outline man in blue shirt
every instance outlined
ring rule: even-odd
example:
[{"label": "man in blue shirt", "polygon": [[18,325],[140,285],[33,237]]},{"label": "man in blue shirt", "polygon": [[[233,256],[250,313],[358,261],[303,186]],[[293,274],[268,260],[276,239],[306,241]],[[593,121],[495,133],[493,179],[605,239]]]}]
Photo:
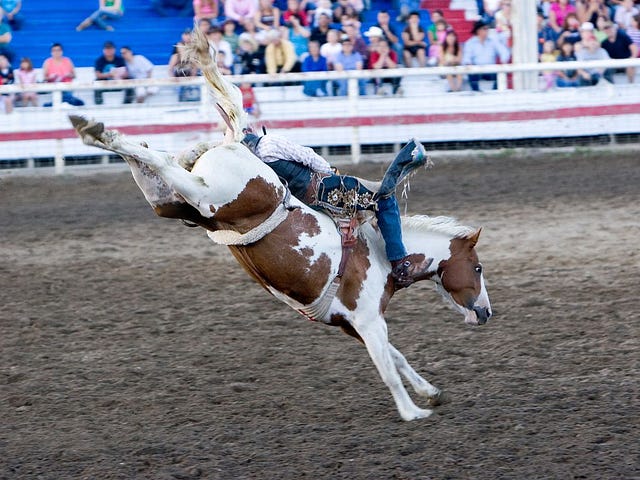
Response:
[{"label": "man in blue shirt", "polygon": [[[473,37],[467,41],[464,47],[462,65],[492,65],[497,64],[498,60],[502,63],[507,63],[510,58],[510,51],[505,45],[489,36],[489,25],[480,19],[475,23],[472,31]],[[493,89],[497,89],[497,79],[496,74],[469,74],[468,78],[472,91],[479,91],[479,80],[493,81]]]}]

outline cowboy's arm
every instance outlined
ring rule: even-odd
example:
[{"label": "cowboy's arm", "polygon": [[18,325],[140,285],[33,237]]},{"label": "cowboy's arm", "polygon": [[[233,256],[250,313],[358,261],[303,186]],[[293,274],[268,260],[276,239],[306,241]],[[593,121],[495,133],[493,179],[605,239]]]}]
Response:
[{"label": "cowboy's arm", "polygon": [[259,144],[260,158],[266,162],[278,160],[285,160],[300,163],[319,173],[331,173],[331,168],[329,163],[312,149],[295,143],[283,137],[272,135],[268,135],[263,137]]}]

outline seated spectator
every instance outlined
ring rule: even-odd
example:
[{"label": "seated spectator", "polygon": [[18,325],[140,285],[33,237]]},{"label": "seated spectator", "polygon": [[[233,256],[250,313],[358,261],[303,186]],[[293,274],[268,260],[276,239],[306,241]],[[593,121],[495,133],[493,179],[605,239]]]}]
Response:
[{"label": "seated spectator", "polygon": [[[600,45],[594,35],[585,38],[582,43],[582,48],[576,52],[576,57],[578,61],[606,60],[610,58],[607,52]],[[603,68],[582,68],[578,70],[580,86],[592,86],[597,84],[603,78],[608,81],[612,81],[611,71]]]},{"label": "seated spectator", "polygon": [[[151,6],[160,16],[165,17],[176,15],[180,17],[189,17],[194,15],[193,10],[193,0],[151,0]],[[171,12],[167,9],[175,10],[177,12]]]},{"label": "seated spectator", "polygon": [[233,53],[230,45],[227,41],[223,39],[222,30],[219,26],[212,26],[207,35],[207,39],[209,43],[211,55],[213,60],[218,60],[217,53],[222,51],[224,54],[224,65],[226,69],[231,69],[234,62]]},{"label": "seated spectator", "polygon": [[[377,12],[376,19],[377,23],[374,25],[381,30],[383,35],[383,38],[386,39],[391,49],[400,57],[402,53],[402,46],[400,42],[400,38],[395,30],[390,23],[390,13],[386,10],[381,10]],[[368,47],[366,52],[360,52],[363,56],[366,65],[369,50]],[[354,45],[354,50],[358,51],[356,48]]]},{"label": "seated spectator", "polygon": [[418,12],[414,11],[409,14],[406,26],[402,33],[403,46],[403,53],[404,63],[406,67],[413,67],[413,59],[417,59],[418,67],[426,67],[426,51],[427,47],[426,38],[426,33],[420,24],[420,17]]},{"label": "seated spectator", "polygon": [[638,49],[640,50],[640,14],[633,16],[629,27],[626,32]]},{"label": "seated spectator", "polygon": [[[378,42],[376,50],[371,51],[369,62],[369,68],[375,70],[394,69],[398,67],[398,61],[397,56],[394,51],[391,50],[387,41],[381,38]],[[391,84],[393,95],[401,93],[400,87],[401,79],[400,77],[389,77],[385,78],[374,78],[375,94],[382,95],[387,93],[383,88],[384,83]]]},{"label": "seated spectator", "polygon": [[[638,55],[638,48],[624,31],[620,30],[617,25],[609,21],[609,22],[604,25],[604,30],[608,37],[601,43],[601,47],[607,52],[610,58],[615,59],[619,59],[636,58]],[[635,67],[627,67],[625,70],[627,77],[629,83],[634,83],[635,75]]]},{"label": "seated spectator", "polygon": [[301,24],[299,17],[295,16],[291,16],[289,22],[288,33],[288,37],[294,46],[295,53],[298,58],[301,59],[308,53],[308,44],[311,33],[309,29]]},{"label": "seated spectator", "polygon": [[[466,43],[463,52],[463,65],[492,65],[498,62],[505,63],[509,62],[510,54],[509,49],[500,42],[489,37],[489,26],[484,22],[480,20],[475,23],[472,32],[473,36]],[[497,78],[496,74],[469,74],[468,78],[470,86],[473,91],[479,91],[479,80],[493,81],[493,89],[497,89]]]},{"label": "seated spectator", "polygon": [[246,32],[239,35],[239,58],[241,66],[241,74],[262,74],[266,73],[266,68],[264,62],[264,48],[260,48],[260,46],[256,39]]},{"label": "seated spectator", "polygon": [[395,21],[400,22],[405,22],[408,18],[410,12],[415,11],[419,9],[421,4],[420,0],[393,0],[393,9],[399,12],[399,14]]},{"label": "seated spectator", "polygon": [[[391,45],[385,38],[383,30],[379,27],[375,26],[371,26],[363,35],[369,40],[367,59],[366,66],[365,68],[370,68],[371,63],[370,61],[372,53],[378,49],[379,42],[382,40],[386,40],[388,45]],[[400,58],[400,55],[394,50],[396,58]]]},{"label": "seated spectator", "polygon": [[576,0],[576,12],[580,23],[589,22],[596,26],[597,22],[597,17],[601,15],[609,19],[611,18],[609,8],[605,3],[605,0]]},{"label": "seated spectator", "polygon": [[316,7],[313,11],[312,19],[311,17],[310,22],[310,27],[314,28],[318,26],[320,15],[326,15],[330,21],[333,17],[332,5],[330,0],[318,0],[316,3]]},{"label": "seated spectator", "polygon": [[271,30],[267,36],[269,42],[265,50],[265,58],[266,70],[268,74],[286,73],[293,72],[300,72],[301,68],[300,64],[297,59],[293,45],[290,41],[282,37],[282,32],[275,30]]},{"label": "seated spectator", "polygon": [[353,24],[359,31],[362,27],[362,23],[360,20],[359,15],[353,7],[353,6],[349,5],[342,14],[339,19],[339,29],[343,30],[345,25],[349,24]]},{"label": "seated spectator", "polygon": [[222,75],[230,75],[233,73],[231,68],[227,66],[227,61],[225,51],[217,51],[216,58],[216,64],[218,68]]},{"label": "seated spectator", "polygon": [[194,22],[199,22],[204,19],[209,20],[209,28],[216,23],[220,13],[220,8],[218,0],[192,0],[192,6],[194,14]]},{"label": "seated spectator", "polygon": [[447,31],[447,24],[443,19],[439,19],[434,26],[436,31],[435,36],[435,41],[429,45],[428,56],[427,62],[429,66],[434,66],[438,64],[438,61],[441,55],[443,43],[446,37]]},{"label": "seated spectator", "polygon": [[551,4],[550,8],[548,21],[551,28],[558,33],[562,32],[566,17],[571,13],[576,14],[577,19],[576,8],[569,0],[558,0]]},{"label": "seated spectator", "polygon": [[11,27],[6,23],[0,21],[0,54],[4,55],[11,63],[16,55],[10,45],[12,41],[13,37]]},{"label": "seated spectator", "polygon": [[436,24],[440,21],[444,22],[445,27],[444,30],[453,29],[447,22],[441,9],[434,9],[430,14],[430,23],[426,31],[426,36],[428,45],[441,44],[444,38],[438,36],[438,30]]},{"label": "seated spectator", "polygon": [[[120,50],[121,55],[125,62],[129,74],[129,78],[136,79],[144,79],[152,77],[154,65],[144,56],[139,54],[135,54],[129,46],[123,46]],[[159,89],[154,86],[139,86],[135,88],[136,102],[139,103],[143,103],[146,98],[157,93]]]},{"label": "seated spectator", "polygon": [[640,14],[640,10],[634,6],[634,0],[621,0],[620,4],[616,7],[614,17],[614,21],[620,29],[626,30],[630,27],[633,16]]},{"label": "seated spectator", "polygon": [[77,26],[75,31],[81,31],[87,28],[93,24],[95,24],[98,28],[109,31],[114,31],[114,29],[111,25],[107,24],[105,20],[112,20],[119,19],[123,16],[124,12],[122,4],[122,0],[99,0],[99,8]]},{"label": "seated spectator", "polygon": [[[457,34],[454,30],[448,30],[441,48],[440,53],[439,61],[438,65],[445,67],[459,66],[462,62],[462,49]],[[446,77],[448,84],[448,91],[455,92],[462,90],[463,78],[461,74],[448,74]]]},{"label": "seated spectator", "polygon": [[[35,85],[37,83],[37,76],[32,63],[31,59],[27,57],[22,57],[20,64],[20,68],[14,73],[16,78],[18,79],[18,83],[22,86],[31,85]],[[37,92],[21,92],[18,97],[21,105],[23,107],[31,105],[34,106],[38,106],[38,96]]]},{"label": "seated spectator", "polygon": [[224,14],[227,20],[228,19],[234,20],[237,24],[246,29],[245,24],[249,21],[255,24],[254,19],[257,9],[257,0],[224,0]]},{"label": "seated spectator", "polygon": [[281,13],[279,8],[274,5],[274,0],[260,0],[254,18],[254,22],[258,31],[268,31],[274,29],[278,29],[280,26],[280,21]]},{"label": "seated spectator", "polygon": [[342,46],[340,40],[341,35],[339,31],[331,28],[327,35],[327,42],[320,46],[320,54],[325,58],[326,58],[329,70],[333,70],[333,65],[335,61],[336,56],[342,51]]},{"label": "seated spectator", "polygon": [[[123,58],[116,54],[116,48],[114,43],[110,41],[106,41],[103,46],[102,55],[96,59],[94,67],[96,80],[103,82],[125,79],[129,78],[129,76],[125,62]],[[96,105],[103,105],[103,93],[111,91],[119,91],[123,90],[122,88],[117,88],[113,89],[100,89],[94,90],[94,100]],[[135,97],[135,91],[130,88],[124,88],[124,98],[123,103],[127,104],[132,103]]]},{"label": "seated spectator", "polygon": [[327,14],[321,13],[318,18],[318,25],[311,29],[311,34],[309,40],[317,41],[321,45],[326,43],[327,32],[331,29],[331,19]]},{"label": "seated spectator", "polygon": [[222,29],[223,33],[222,38],[230,45],[234,58],[234,64],[239,50],[239,36],[236,32],[236,25],[234,21],[229,19],[224,21],[222,25]]},{"label": "seated spectator", "polygon": [[[355,51],[353,41],[348,37],[342,40],[342,52],[337,55],[335,59],[334,69],[337,71],[362,70],[364,67],[364,58],[360,53]],[[346,96],[348,93],[348,79],[341,79],[336,81],[338,86],[337,93],[338,96]],[[363,79],[358,79],[358,87],[359,95],[366,95],[366,81]]]},{"label": "seated spectator", "polygon": [[495,26],[495,17],[496,13],[500,8],[501,0],[483,0],[482,9],[483,12],[481,20],[485,23],[490,26]]},{"label": "seated spectator", "polygon": [[580,29],[581,25],[576,14],[574,13],[569,13],[565,18],[562,30],[556,42],[556,44],[560,45],[565,42],[568,42],[574,45],[580,42],[581,38]]},{"label": "seated spectator", "polygon": [[[174,47],[169,62],[169,76],[178,78],[187,77],[195,77],[198,73],[198,67],[190,57],[186,53],[185,48],[191,41],[192,29],[185,29],[182,33],[180,41]],[[178,88],[178,98],[180,102],[200,101],[200,87],[190,85],[188,86],[182,86]]]},{"label": "seated spectator", "polygon": [[17,31],[21,29],[24,20],[21,13],[20,13],[22,5],[22,0],[0,0],[0,21],[3,21],[2,17],[1,12],[4,12],[4,20],[9,24],[13,31]]},{"label": "seated spectator", "polygon": [[[542,63],[547,63],[556,62],[555,45],[554,41],[548,40],[543,47],[543,52],[539,56],[539,61]],[[543,90],[549,90],[555,86],[556,75],[553,70],[545,70],[541,72],[541,76],[543,81]]]},{"label": "seated spectator", "polygon": [[[342,16],[346,14],[350,16],[355,13],[356,17],[359,17],[359,13],[363,10],[363,6],[362,1],[352,0],[336,0],[333,4],[332,8],[333,12],[333,23],[341,23]],[[359,9],[357,8],[362,7]]]},{"label": "seated spectator", "polygon": [[[208,18],[201,18],[195,22],[197,26],[197,29],[203,33],[206,36],[210,29],[214,26],[212,20]],[[191,32],[190,29],[189,32]]]},{"label": "seated spectator", "polygon": [[495,30],[497,39],[510,49],[512,46],[512,23],[511,18],[512,14],[511,5],[511,0],[502,0],[500,9],[495,13]]},{"label": "seated spectator", "polygon": [[[15,80],[13,69],[6,55],[0,53],[0,86],[13,84]],[[12,113],[14,105],[14,94],[5,93],[0,95],[5,113],[8,114]]]},{"label": "seated spectator", "polygon": [[[44,61],[42,68],[42,74],[45,82],[56,83],[60,82],[69,83],[73,81],[76,77],[74,65],[70,58],[63,56],[63,46],[59,43],[54,43],[50,48],[51,56]],[[62,102],[75,106],[83,106],[85,102],[74,96],[71,91],[62,91]],[[51,106],[51,103],[45,103],[44,107]]]},{"label": "seated spectator", "polygon": [[537,28],[538,50],[538,54],[542,53],[544,43],[549,40],[553,41],[556,45],[559,35],[559,34],[548,25],[543,13],[540,11],[538,11],[537,16]]},{"label": "seated spectator", "polygon": [[[320,46],[317,41],[309,41],[309,54],[304,58],[301,68],[302,72],[324,72],[328,71],[327,59],[320,54]],[[327,90],[327,80],[310,80],[304,82],[303,93],[308,96],[313,97],[319,96],[323,97],[328,95]]]},{"label": "seated spectator", "polygon": [[[570,87],[576,87],[580,85],[580,80],[578,70],[560,70],[556,72],[556,85],[561,88]],[[557,57],[557,62],[567,62],[576,61],[576,57],[574,53],[574,45],[570,42],[566,41],[560,47],[560,53]]]},{"label": "seated spectator", "polygon": [[[361,35],[360,29],[353,23],[350,22],[344,25],[342,29],[343,33],[341,40],[349,39],[351,41],[353,52],[361,54],[363,63],[366,59],[368,54],[368,47]],[[344,43],[342,43],[342,50],[344,53]]]},{"label": "seated spectator", "polygon": [[284,24],[286,25],[289,23],[292,16],[298,16],[301,25],[306,27],[309,26],[309,20],[305,10],[301,8],[301,4],[299,0],[287,0],[287,9],[283,12],[282,17]]}]

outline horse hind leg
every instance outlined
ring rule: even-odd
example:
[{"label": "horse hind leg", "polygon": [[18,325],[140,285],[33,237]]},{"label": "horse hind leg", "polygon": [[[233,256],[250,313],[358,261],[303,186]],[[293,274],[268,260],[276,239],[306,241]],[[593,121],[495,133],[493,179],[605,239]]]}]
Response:
[{"label": "horse hind leg", "polygon": [[401,378],[395,365],[392,353],[392,348],[388,341],[386,324],[382,316],[378,316],[374,321],[360,323],[356,321],[354,327],[364,342],[370,356],[382,379],[391,392],[399,412],[402,418],[407,421],[428,417],[433,413],[432,410],[418,408],[408,394],[402,382]]},{"label": "horse hind leg", "polygon": [[431,384],[416,372],[407,361],[403,354],[394,347],[393,345],[389,344],[389,349],[395,365],[398,371],[411,385],[417,394],[428,399],[430,406],[436,406],[442,404],[446,399],[444,392]]}]

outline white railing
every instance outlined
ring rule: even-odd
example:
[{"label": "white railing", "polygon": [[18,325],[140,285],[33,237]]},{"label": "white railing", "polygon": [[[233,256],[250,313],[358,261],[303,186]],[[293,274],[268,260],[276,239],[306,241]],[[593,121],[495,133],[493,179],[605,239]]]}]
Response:
[{"label": "white railing", "polygon": [[[367,144],[403,142],[409,136],[428,136],[422,140],[464,140],[510,134],[495,128],[490,117],[480,132],[466,126],[464,122],[474,121],[458,117],[463,112],[516,112],[540,109],[542,104],[551,109],[560,106],[564,98],[571,97],[572,106],[606,105],[623,106],[628,103],[632,108],[621,108],[625,115],[640,113],[634,107],[640,104],[640,83],[613,85],[614,92],[597,96],[591,88],[578,88],[569,96],[566,89],[543,93],[539,91],[516,91],[507,89],[509,75],[537,75],[541,71],[589,68],[622,69],[628,67],[640,68],[640,59],[570,62],[449,67],[409,68],[379,71],[320,72],[293,74],[229,76],[230,81],[267,85],[275,83],[349,79],[348,98],[330,97],[311,101],[300,93],[294,100],[284,95],[271,95],[260,120],[275,130],[287,128],[287,135],[302,143],[315,146],[349,145],[353,163],[360,160],[361,145]],[[0,94],[25,92],[52,93],[52,108],[31,108],[19,115],[0,115],[0,163],[3,159],[55,157],[56,173],[64,172],[66,156],[96,155],[95,149],[82,146],[71,130],[62,101],[62,91],[75,92],[148,86],[165,87],[198,86],[202,89],[201,102],[187,106],[169,99],[167,104],[100,106],[88,105],[78,110],[80,114],[99,118],[121,127],[135,127],[135,135],[162,135],[165,149],[170,150],[179,148],[170,141],[171,127],[209,124],[218,122],[217,113],[211,107],[203,77],[91,82],[0,86]],[[444,95],[444,75],[496,73],[498,89],[490,95],[466,92],[456,95]],[[381,99],[370,95],[358,96],[358,80],[369,80],[380,77],[403,77],[403,84],[411,84],[413,90],[400,97]],[[441,122],[431,122],[426,135],[424,115],[420,113],[443,117]],[[618,133],[613,122],[609,121],[597,126],[605,133]],[[145,125],[159,123],[166,127],[145,133]],[[265,87],[260,91],[268,98],[267,92],[281,91],[275,87]],[[454,126],[438,133],[443,124],[453,124],[453,114],[457,115]],[[415,124],[403,120],[403,114],[415,116]],[[635,121],[628,127],[640,133],[639,123]],[[532,120],[532,137],[538,132],[538,126]],[[597,135],[592,125],[588,132]],[[212,135],[213,129],[208,129],[206,135]],[[430,89],[423,85],[439,85]],[[363,118],[374,119],[363,123]],[[294,87],[298,93],[303,87]]]}]

